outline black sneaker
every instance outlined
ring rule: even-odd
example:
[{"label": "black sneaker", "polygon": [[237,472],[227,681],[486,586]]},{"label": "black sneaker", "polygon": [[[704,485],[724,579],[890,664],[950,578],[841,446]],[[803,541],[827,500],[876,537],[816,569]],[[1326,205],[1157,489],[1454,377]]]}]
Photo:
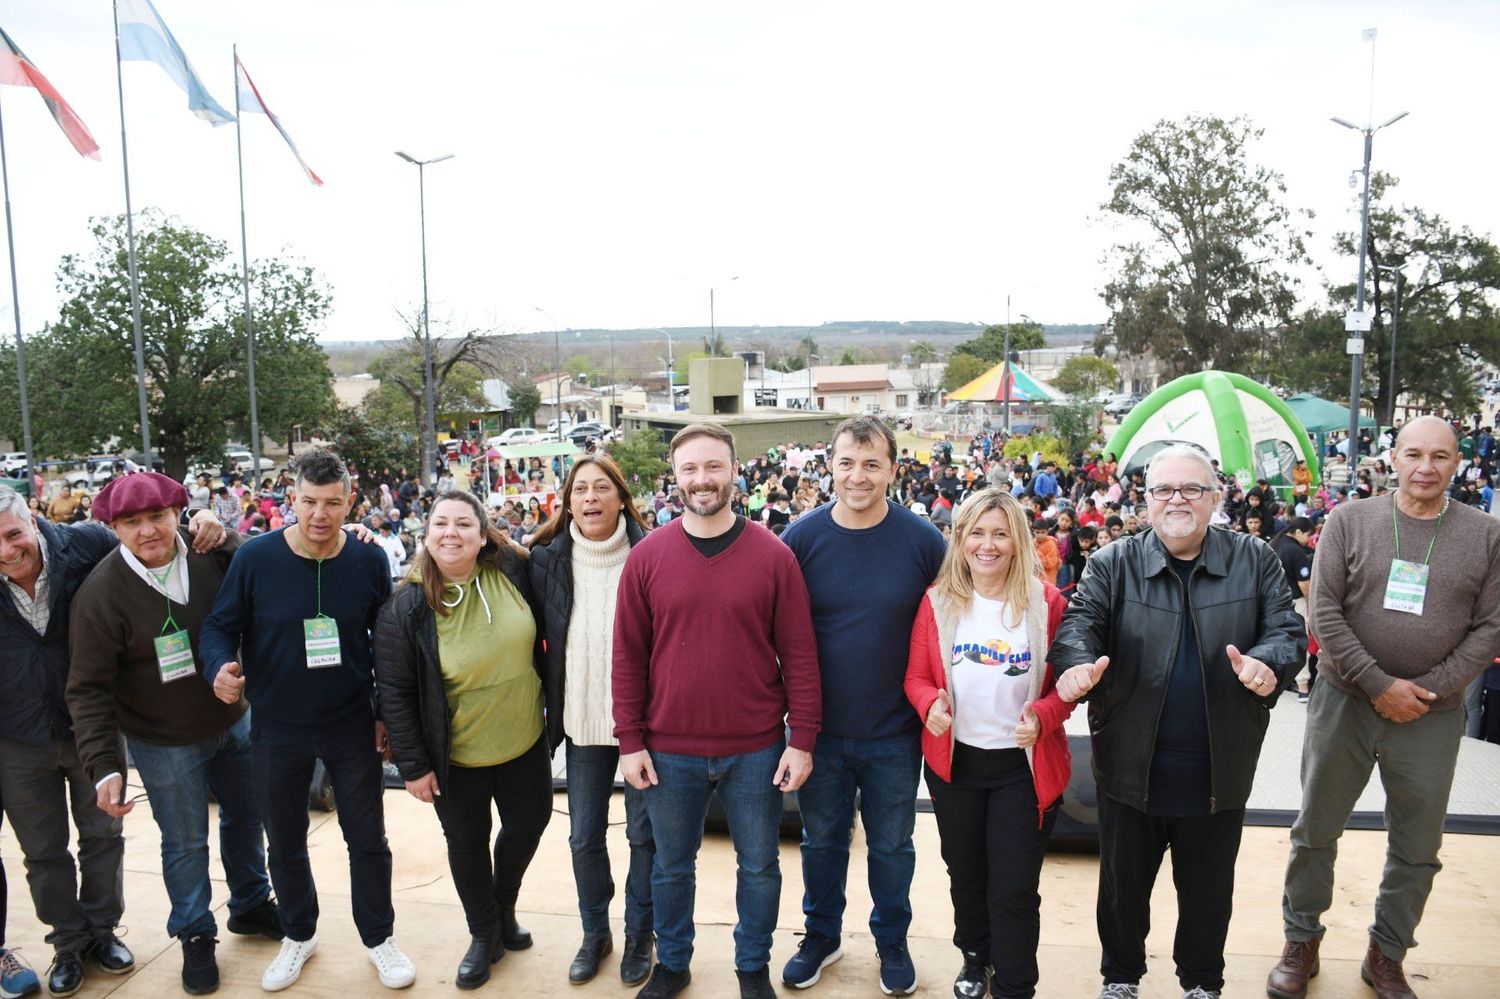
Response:
[{"label": "black sneaker", "polygon": [[183,962],[182,973],[182,983],[184,991],[192,995],[210,994],[218,989],[220,981],[215,955],[217,939],[210,934],[198,934],[182,939]]},{"label": "black sneaker", "polygon": [[981,958],[977,953],[963,952],[964,961],[963,966],[954,983],[953,993],[956,999],[982,999],[988,991],[989,971],[986,960]]},{"label": "black sneaker", "polygon": [[677,972],[660,963],[657,963],[649,981],[636,995],[636,999],[668,999],[686,989],[692,979],[688,968]]},{"label": "black sneaker", "polygon": [[768,966],[752,971],[735,970],[738,979],[741,999],[776,999],[776,993],[771,983]]},{"label": "black sneaker", "polygon": [[842,957],[841,940],[824,937],[818,933],[807,932],[799,944],[797,953],[787,962],[782,974],[783,983],[798,989],[809,988],[818,982],[824,969]]},{"label": "black sneaker", "polygon": [[227,923],[228,932],[239,935],[259,935],[272,940],[281,941],[284,935],[278,907],[274,899],[268,896],[264,901],[252,908],[237,915],[231,914]]}]

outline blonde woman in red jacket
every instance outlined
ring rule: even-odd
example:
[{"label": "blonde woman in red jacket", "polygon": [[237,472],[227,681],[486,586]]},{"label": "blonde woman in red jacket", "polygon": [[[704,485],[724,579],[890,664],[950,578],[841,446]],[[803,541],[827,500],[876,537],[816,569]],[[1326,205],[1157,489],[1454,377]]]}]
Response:
[{"label": "blonde woman in red jacket", "polygon": [[913,630],[904,692],[926,724],[922,739],[926,781],[933,803],[954,906],[955,944],[963,954],[963,967],[954,984],[954,997],[1032,997],[1038,980],[1039,874],[1057,803],[1070,777],[1070,757],[1062,725],[1074,706],[1059,699],[1045,654],[1067,604],[1055,588],[1042,582],[1025,511],[1006,491],[992,488],[969,497],[957,511],[950,546],[936,582],[921,603]]}]

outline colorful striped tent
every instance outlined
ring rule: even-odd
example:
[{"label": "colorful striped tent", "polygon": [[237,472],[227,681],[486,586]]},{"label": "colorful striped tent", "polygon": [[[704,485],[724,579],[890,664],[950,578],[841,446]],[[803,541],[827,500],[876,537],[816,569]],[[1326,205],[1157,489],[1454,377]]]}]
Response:
[{"label": "colorful striped tent", "polygon": [[1028,374],[1021,368],[1002,361],[984,374],[947,395],[948,399],[954,401],[991,402],[1005,402],[1005,382],[1010,381],[1009,399],[1013,403],[1045,403],[1064,399],[1064,393]]}]

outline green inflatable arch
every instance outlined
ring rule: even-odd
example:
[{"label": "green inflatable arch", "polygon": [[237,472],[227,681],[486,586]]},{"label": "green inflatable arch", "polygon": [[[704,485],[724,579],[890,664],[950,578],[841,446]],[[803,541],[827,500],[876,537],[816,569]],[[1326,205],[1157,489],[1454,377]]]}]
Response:
[{"label": "green inflatable arch", "polygon": [[1318,456],[1303,425],[1282,400],[1260,383],[1237,373],[1209,370],[1182,376],[1154,391],[1135,407],[1109,440],[1105,450],[1115,454],[1122,472],[1144,466],[1152,454],[1171,443],[1185,443],[1196,446],[1219,461],[1221,469],[1246,489],[1262,477],[1278,488],[1290,490],[1293,465],[1298,456],[1306,461],[1315,483],[1320,481]]}]

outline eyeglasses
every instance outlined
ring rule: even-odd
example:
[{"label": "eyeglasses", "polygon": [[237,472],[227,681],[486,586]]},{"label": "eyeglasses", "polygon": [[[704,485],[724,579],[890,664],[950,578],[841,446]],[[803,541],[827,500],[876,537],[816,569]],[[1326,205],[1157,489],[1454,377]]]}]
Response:
[{"label": "eyeglasses", "polygon": [[1210,491],[1209,487],[1199,484],[1191,483],[1176,487],[1162,485],[1152,486],[1147,491],[1152,498],[1160,502],[1169,502],[1175,494],[1180,494],[1183,499],[1190,502],[1198,500],[1206,493]]}]

